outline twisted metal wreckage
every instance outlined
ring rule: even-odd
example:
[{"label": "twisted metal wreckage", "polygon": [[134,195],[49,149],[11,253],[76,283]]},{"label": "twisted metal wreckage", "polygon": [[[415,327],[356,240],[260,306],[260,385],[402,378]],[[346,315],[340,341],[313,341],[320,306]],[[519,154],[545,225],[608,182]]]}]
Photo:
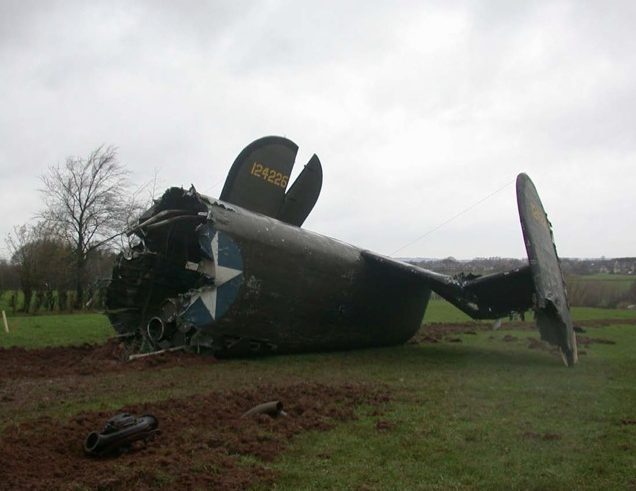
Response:
[{"label": "twisted metal wreckage", "polygon": [[107,293],[107,312],[114,329],[141,352],[181,347],[223,356],[338,350],[396,345],[408,341],[420,327],[432,291],[436,293],[475,319],[496,319],[533,309],[541,338],[558,347],[568,367],[577,362],[576,341],[564,283],[549,221],[532,181],[526,174],[518,174],[516,187],[519,215],[529,261],[527,266],[507,272],[483,276],[466,275],[446,276],[300,228],[319,197],[322,184],[322,168],[315,154],[288,190],[288,182],[299,147],[286,138],[271,136],[254,141],[240,153],[231,168],[219,200],[202,195],[194,189],[169,188],[127,233],[140,239],[131,252],[118,258]]}]

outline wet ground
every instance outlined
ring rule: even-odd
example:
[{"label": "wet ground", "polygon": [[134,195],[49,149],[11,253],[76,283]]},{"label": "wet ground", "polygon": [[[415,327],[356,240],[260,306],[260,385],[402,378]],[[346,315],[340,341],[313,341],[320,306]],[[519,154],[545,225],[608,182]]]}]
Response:
[{"label": "wet ground", "polygon": [[[265,465],[281,454],[296,435],[309,430],[327,431],[337,423],[356,418],[356,408],[363,403],[371,407],[387,402],[389,396],[385,391],[354,386],[332,386],[304,383],[283,387],[259,387],[255,390],[218,392],[150,403],[125,406],[119,410],[137,416],[152,414],[159,422],[159,432],[148,442],[136,441],[127,450],[104,457],[91,457],[84,454],[84,442],[91,432],[101,432],[107,422],[116,413],[101,411],[81,412],[63,423],[46,416],[6,427],[0,439],[0,454],[2,458],[0,469],[0,490],[126,490],[167,489],[194,490],[198,489],[235,490],[246,489],[255,482],[268,483],[276,477]],[[274,417],[264,414],[242,417],[247,411],[273,396],[284,402],[285,416]]]},{"label": "wet ground", "polygon": [[[337,423],[354,419],[360,406],[381,415],[380,407],[390,399],[389,388],[352,385],[326,385],[308,382],[256,387],[244,390],[222,390],[122,407],[119,411],[138,416],[151,413],[159,420],[159,434],[148,443],[136,442],[124,453],[105,458],[95,458],[84,455],[83,442],[91,431],[101,431],[113,412],[97,411],[74,412],[67,418],[44,416],[6,425],[0,437],[0,490],[89,490],[202,489],[229,490],[246,489],[255,482],[269,483],[276,478],[266,465],[282,453],[296,435],[309,430],[327,431]],[[7,412],[19,412],[32,396],[29,387],[41,385],[53,386],[59,397],[71,396],[82,384],[92,384],[99,391],[100,376],[119,373],[126,378],[130,373],[179,367],[200,367],[217,363],[214,358],[176,351],[126,362],[126,347],[113,341],[97,346],[88,345],[27,350],[19,348],[0,349],[0,403]],[[492,328],[489,324],[468,323],[454,325],[430,324],[413,338],[412,343],[461,342],[461,336]],[[282,400],[287,415],[275,418],[262,414],[246,418],[240,417],[249,409],[268,400]],[[594,337],[591,331],[578,335],[580,348],[593,343],[612,342]],[[550,349],[546,344],[533,340],[528,343],[528,349]],[[615,323],[615,321],[582,323],[583,329]],[[385,423],[379,418],[377,431],[388,431]],[[530,323],[518,323],[514,329],[533,328]],[[506,334],[503,339],[513,343],[519,339]]]},{"label": "wet ground", "polygon": [[[368,408],[379,407],[389,399],[388,389],[348,385],[326,385],[302,382],[275,386],[259,385],[247,390],[222,390],[122,407],[117,411],[84,411],[67,418],[43,416],[7,425],[0,434],[0,490],[126,490],[167,489],[194,490],[198,489],[233,490],[246,489],[254,483],[269,483],[276,477],[265,465],[281,454],[296,435],[311,430],[326,431],[341,422],[354,419],[361,404]],[[40,414],[47,414],[49,406],[60,412],[65,398],[71,401],[82,400],[78,393],[113,389],[99,387],[106,378],[125,380],[129,391],[131,375],[152,373],[151,389],[163,390],[156,371],[167,373],[174,367],[196,367],[200,369],[219,363],[213,358],[180,352],[172,352],[128,362],[123,359],[124,347],[113,340],[103,345],[66,347],[29,350],[18,348],[0,349],[0,401],[4,414],[16,414],[26,406],[41,408]],[[101,432],[109,419],[121,411],[137,416],[152,414],[159,421],[158,434],[149,442],[137,441],[126,451],[104,458],[91,457],[84,454],[84,441],[91,432]],[[285,415],[274,418],[264,414],[242,417],[249,409],[272,400],[282,401]]]}]

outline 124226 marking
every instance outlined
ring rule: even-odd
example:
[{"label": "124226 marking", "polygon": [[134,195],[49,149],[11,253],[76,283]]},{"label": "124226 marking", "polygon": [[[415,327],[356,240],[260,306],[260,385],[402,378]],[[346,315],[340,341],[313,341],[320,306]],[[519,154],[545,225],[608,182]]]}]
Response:
[{"label": "124226 marking", "polygon": [[259,162],[254,162],[250,170],[250,174],[255,176],[261,178],[267,182],[278,186],[286,189],[288,182],[289,176],[276,171],[276,170],[265,167]]}]

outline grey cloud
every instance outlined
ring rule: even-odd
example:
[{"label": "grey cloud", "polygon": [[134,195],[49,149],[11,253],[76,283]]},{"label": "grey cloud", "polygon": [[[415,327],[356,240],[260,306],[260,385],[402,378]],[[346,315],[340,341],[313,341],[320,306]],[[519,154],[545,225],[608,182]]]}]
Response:
[{"label": "grey cloud", "polygon": [[[27,1],[0,3],[0,61],[5,69],[0,85],[0,165],[11,188],[13,202],[28,194],[19,212],[2,209],[14,222],[0,226],[1,236],[13,225],[28,221],[37,207],[37,174],[69,155],[83,155],[101,143],[118,145],[122,161],[131,167],[139,183],[148,181],[157,168],[164,185],[196,185],[198,189],[216,195],[232,161],[245,144],[265,134],[285,134],[300,145],[299,167],[316,151],[326,168],[323,194],[306,227],[387,254],[468,207],[524,170],[533,177],[556,225],[560,248],[572,255],[627,254],[629,240],[594,243],[585,237],[598,232],[593,222],[610,222],[624,211],[631,195],[626,184],[634,180],[634,59],[633,4],[626,2],[397,1],[341,2],[243,1],[37,2]],[[406,251],[411,255],[468,257],[479,255],[518,255],[523,246],[517,234],[497,232],[518,229],[513,195],[506,200],[492,199]],[[611,176],[622,176],[613,188]]]}]

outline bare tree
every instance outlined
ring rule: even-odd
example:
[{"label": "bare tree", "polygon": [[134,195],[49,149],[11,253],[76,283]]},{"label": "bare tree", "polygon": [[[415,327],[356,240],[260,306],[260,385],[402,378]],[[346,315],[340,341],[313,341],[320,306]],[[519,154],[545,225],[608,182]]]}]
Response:
[{"label": "bare tree", "polygon": [[5,291],[9,289],[15,289],[14,273],[13,268],[6,259],[0,257],[0,299],[2,299]]},{"label": "bare tree", "polygon": [[85,158],[69,157],[63,165],[50,166],[47,174],[40,177],[44,186],[41,190],[46,208],[38,215],[71,246],[74,252],[74,272],[77,306],[83,305],[86,279],[85,274],[88,255],[95,250],[106,246],[126,228],[127,222],[137,209],[135,193],[130,192],[129,171],[118,161],[116,148],[109,146],[100,146]]},{"label": "bare tree", "polygon": [[13,234],[8,234],[5,240],[8,247],[11,253],[11,261],[18,273],[20,282],[20,286],[24,295],[24,311],[28,313],[34,291],[38,286],[40,279],[38,273],[39,268],[38,265],[39,258],[31,245],[34,241],[37,229],[27,225],[23,225],[14,227]]},{"label": "bare tree", "polygon": [[43,296],[46,292],[50,292],[54,289],[61,289],[66,286],[67,270],[62,263],[68,262],[69,252],[67,247],[53,236],[43,223],[34,226],[28,225],[16,226],[13,230],[13,234],[9,233],[5,240],[11,254],[11,266],[15,269],[24,298],[23,310],[28,313],[35,294]]}]

